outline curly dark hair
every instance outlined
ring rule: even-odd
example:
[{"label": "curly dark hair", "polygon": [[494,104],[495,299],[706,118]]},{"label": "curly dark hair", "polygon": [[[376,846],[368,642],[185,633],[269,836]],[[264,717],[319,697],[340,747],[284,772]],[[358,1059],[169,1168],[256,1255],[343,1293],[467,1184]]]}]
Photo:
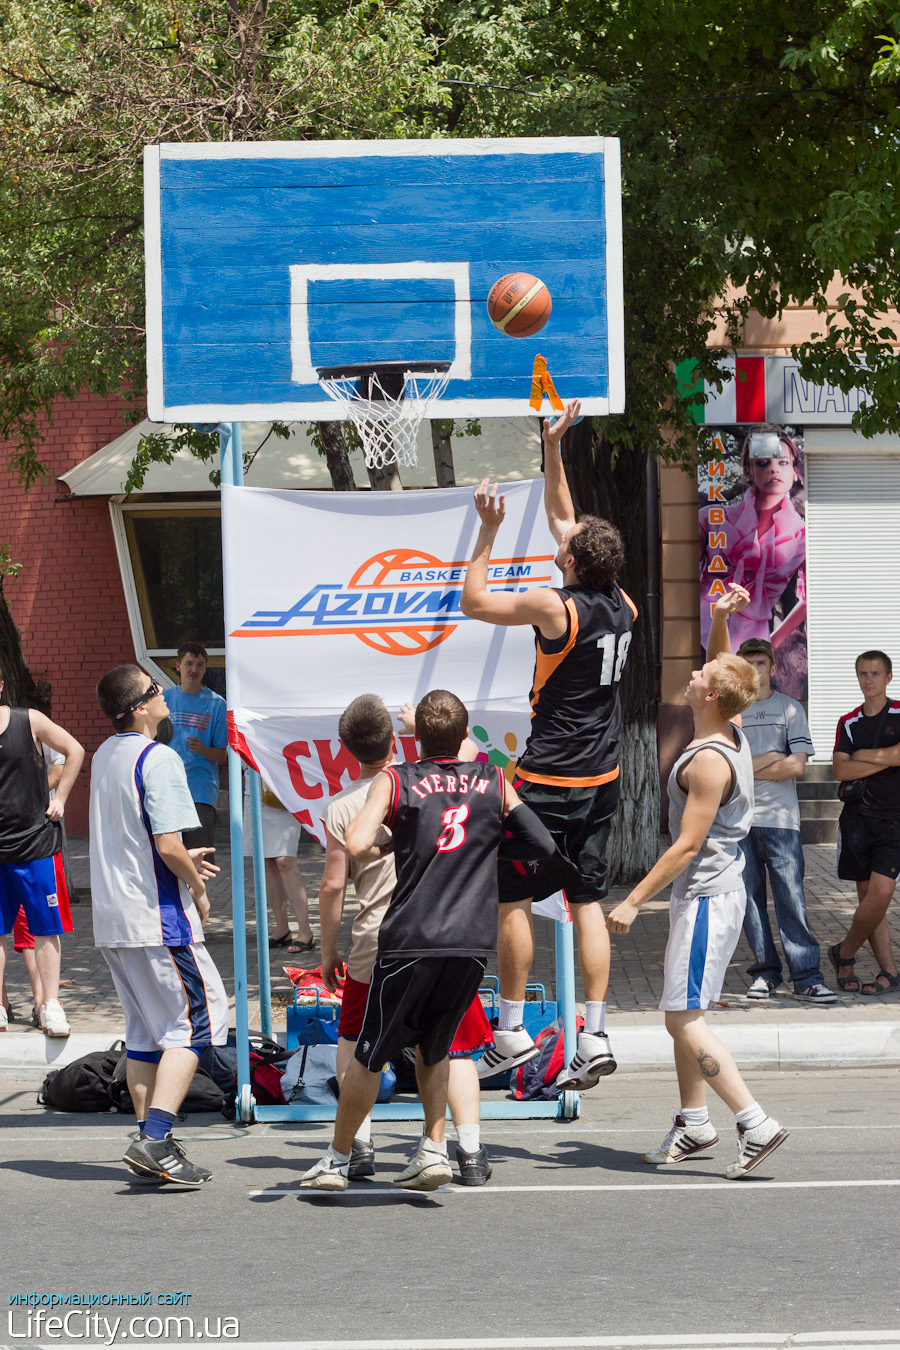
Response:
[{"label": "curly dark hair", "polygon": [[614,583],[624,563],[624,546],[622,538],[615,526],[605,519],[586,514],[579,521],[580,528],[566,543],[574,562],[579,583],[593,589],[604,589]]}]

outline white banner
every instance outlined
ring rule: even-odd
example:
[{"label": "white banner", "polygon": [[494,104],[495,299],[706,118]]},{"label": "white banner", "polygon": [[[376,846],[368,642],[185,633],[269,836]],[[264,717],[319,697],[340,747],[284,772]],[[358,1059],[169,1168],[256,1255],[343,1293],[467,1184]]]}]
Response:
[{"label": "white banner", "polygon": [[[527,738],[534,644],[530,627],[501,628],[465,618],[458,607],[466,568],[479,525],[470,488],[376,493],[338,494],[222,486],[227,680],[230,740],[302,824],[324,843],[320,820],[331,796],[358,777],[358,764],[341,746],[336,730],[341,712],[359,693],[378,693],[393,712],[436,687],[456,692],[469,709],[471,734],[485,757],[511,773]],[[554,566],[555,545],[546,522],[541,480],[505,486],[507,515],[496,542],[489,575],[490,588],[521,590],[560,582]],[[415,740],[398,735],[398,758],[416,758]]]}]

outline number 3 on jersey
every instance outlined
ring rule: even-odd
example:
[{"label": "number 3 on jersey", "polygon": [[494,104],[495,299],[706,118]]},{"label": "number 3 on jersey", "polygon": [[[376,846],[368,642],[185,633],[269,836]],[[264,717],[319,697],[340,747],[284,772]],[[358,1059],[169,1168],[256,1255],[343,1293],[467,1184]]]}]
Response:
[{"label": "number 3 on jersey", "polygon": [[616,633],[608,633],[601,639],[597,640],[597,647],[602,650],[603,656],[600,679],[601,686],[618,683],[622,674],[633,634],[629,631],[617,637]]},{"label": "number 3 on jersey", "polygon": [[466,834],[464,823],[469,817],[469,805],[462,805],[458,807],[449,808],[443,812],[441,821],[443,829],[437,840],[437,850],[441,852],[455,851],[461,847],[465,840]]}]

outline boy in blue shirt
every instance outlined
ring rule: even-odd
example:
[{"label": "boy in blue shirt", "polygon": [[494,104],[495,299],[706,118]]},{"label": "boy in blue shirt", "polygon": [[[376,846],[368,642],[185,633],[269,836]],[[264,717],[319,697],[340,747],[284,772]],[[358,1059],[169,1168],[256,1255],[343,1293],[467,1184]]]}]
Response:
[{"label": "boy in blue shirt", "polygon": [[164,695],[173,727],[172,747],[184,762],[189,787],[201,824],[199,829],[183,832],[185,848],[213,847],[216,823],[216,806],[219,788],[219,765],[227,759],[226,704],[222,697],[203,683],[207,667],[207,651],[200,643],[188,642],[178,647],[176,666],[181,684],[164,691]]}]

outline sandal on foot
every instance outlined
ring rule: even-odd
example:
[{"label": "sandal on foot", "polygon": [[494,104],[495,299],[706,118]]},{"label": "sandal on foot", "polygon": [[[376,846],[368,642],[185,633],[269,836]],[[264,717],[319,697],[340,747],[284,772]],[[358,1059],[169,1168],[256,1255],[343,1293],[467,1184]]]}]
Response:
[{"label": "sandal on foot", "polygon": [[[892,974],[884,970],[879,970],[873,981],[863,984],[860,991],[862,995],[871,996],[883,994],[900,986],[900,974]],[[889,982],[885,985],[877,983],[882,978]]]},{"label": "sandal on foot", "polygon": [[854,973],[849,976],[841,977],[839,972],[841,967],[853,967],[855,963],[855,958],[846,958],[842,956],[840,950],[843,943],[839,942],[828,948],[828,956],[834,968],[838,986],[842,991],[852,993],[859,993],[861,988],[859,979]]},{"label": "sandal on foot", "polygon": [[283,935],[276,937],[270,938],[268,942],[268,948],[273,949],[288,947],[291,942],[292,935],[290,930]]},{"label": "sandal on foot", "polygon": [[300,954],[312,951],[315,945],[315,938],[311,937],[307,942],[303,943],[297,941],[290,944],[287,949],[290,954]]}]

